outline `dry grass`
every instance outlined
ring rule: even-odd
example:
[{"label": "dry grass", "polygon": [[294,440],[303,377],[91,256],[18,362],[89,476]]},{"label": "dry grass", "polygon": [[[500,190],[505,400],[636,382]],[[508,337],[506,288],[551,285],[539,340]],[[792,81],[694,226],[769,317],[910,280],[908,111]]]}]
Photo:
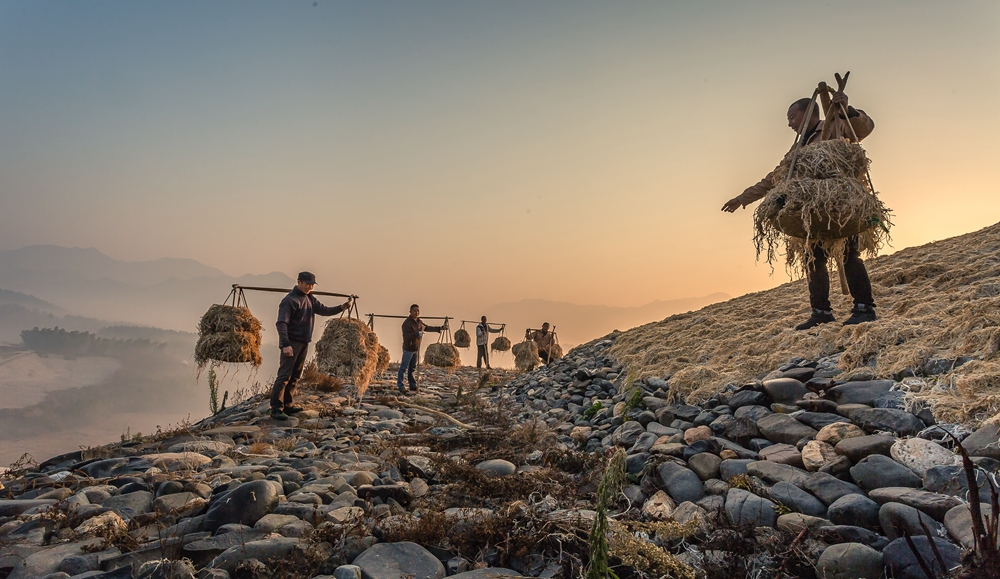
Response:
[{"label": "dry grass", "polygon": [[216,304],[211,306],[201,319],[198,327],[199,339],[195,348],[195,361],[200,369],[212,361],[235,363],[249,363],[255,367],[259,367],[263,361],[260,352],[262,326],[259,320],[253,316],[248,308]]},{"label": "dry grass", "polygon": [[512,345],[510,339],[504,336],[499,336],[492,342],[491,347],[491,351],[496,352],[506,352],[510,350]]},{"label": "dry grass", "polygon": [[424,355],[424,363],[434,366],[445,368],[452,368],[460,365],[461,361],[460,354],[455,345],[448,343],[436,343],[428,346]]},{"label": "dry grass", "polygon": [[344,382],[341,378],[320,372],[315,358],[305,365],[299,384],[304,386],[313,388],[321,392],[331,393],[338,392],[342,389]]},{"label": "dry grass", "polygon": [[[723,387],[758,378],[795,357],[814,359],[843,351],[839,366],[845,373],[868,369],[877,377],[894,377],[907,370],[915,370],[932,358],[954,359],[962,355],[976,359],[932,380],[930,385],[912,396],[930,402],[939,421],[979,424],[1000,411],[1000,232],[1000,223],[978,232],[902,251],[875,259],[869,265],[880,320],[846,328],[837,323],[824,325],[813,331],[797,332],[792,328],[810,314],[804,280],[784,284],[772,290],[747,295],[630,330],[619,337],[611,352],[617,359],[639,370],[639,376],[670,377],[671,396],[694,403],[702,402]],[[849,296],[836,297],[835,307],[842,318],[851,305]]]},{"label": "dry grass", "polygon": [[461,348],[467,348],[471,346],[471,337],[468,331],[463,328],[461,328],[454,333],[454,346]]},{"label": "dry grass", "polygon": [[527,339],[513,346],[512,351],[515,358],[515,365],[517,369],[523,372],[527,372],[533,370],[538,364],[540,360],[538,354],[538,348],[534,341]]},{"label": "dry grass", "polygon": [[758,255],[764,254],[768,263],[773,263],[783,245],[787,264],[791,268],[803,268],[812,256],[804,249],[819,241],[832,254],[842,249],[842,239],[861,234],[863,250],[872,258],[888,240],[888,230],[891,225],[890,212],[879,199],[867,178],[868,159],[862,146],[838,139],[809,144],[799,150],[791,178],[787,178],[792,152],[786,156],[771,175],[775,186],[761,202],[754,213],[754,240]]},{"label": "dry grass", "polygon": [[376,375],[381,375],[387,370],[390,364],[390,353],[388,349],[380,344],[378,350],[378,355],[376,369]]},{"label": "dry grass", "polygon": [[358,399],[362,398],[378,366],[379,350],[380,345],[376,336],[366,324],[358,320],[344,317],[330,320],[326,323],[322,337],[316,344],[316,359],[318,370],[325,373],[352,381],[358,392]]}]

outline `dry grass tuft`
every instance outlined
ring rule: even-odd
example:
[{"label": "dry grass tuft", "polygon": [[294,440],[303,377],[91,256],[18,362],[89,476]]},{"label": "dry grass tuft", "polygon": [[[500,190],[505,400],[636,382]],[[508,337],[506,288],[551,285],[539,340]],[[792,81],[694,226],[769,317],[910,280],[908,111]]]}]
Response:
[{"label": "dry grass tuft", "polygon": [[504,336],[500,336],[493,340],[491,347],[491,351],[496,352],[506,352],[510,350],[512,345],[510,339]]},{"label": "dry grass tuft", "polygon": [[338,392],[342,389],[344,382],[341,378],[320,372],[317,364],[315,358],[305,365],[300,382],[300,384],[306,387],[311,387],[321,392],[331,393]]},{"label": "dry grass tuft", "polygon": [[467,348],[471,346],[471,337],[469,332],[463,328],[461,328],[454,333],[454,346],[461,348]]},{"label": "dry grass tuft", "polygon": [[537,367],[540,361],[538,354],[538,348],[534,341],[527,339],[513,346],[512,351],[515,358],[515,365],[518,370],[524,372],[530,371]]},{"label": "dry grass tuft", "polygon": [[[618,360],[639,370],[639,377],[669,377],[672,398],[700,404],[728,384],[739,384],[759,378],[795,357],[812,359],[843,352],[838,365],[846,374],[870,373],[879,377],[896,377],[911,373],[921,374],[921,366],[930,359],[954,360],[965,355],[973,360],[931,380],[933,386],[911,394],[930,403],[939,420],[977,424],[1000,412],[1000,223],[975,233],[904,250],[870,261],[870,272],[880,318],[877,322],[845,327],[835,323],[798,333],[792,328],[809,315],[808,292],[803,279],[763,292],[750,294],[630,330],[621,334],[611,352]],[[834,297],[836,311],[843,317],[852,305],[849,296]]]},{"label": "dry grass tuft", "polygon": [[248,363],[258,368],[262,362],[260,351],[262,326],[259,320],[253,316],[248,308],[216,304],[211,306],[201,319],[198,327],[199,339],[195,348],[195,360],[199,368],[203,368],[211,361],[234,363]]}]

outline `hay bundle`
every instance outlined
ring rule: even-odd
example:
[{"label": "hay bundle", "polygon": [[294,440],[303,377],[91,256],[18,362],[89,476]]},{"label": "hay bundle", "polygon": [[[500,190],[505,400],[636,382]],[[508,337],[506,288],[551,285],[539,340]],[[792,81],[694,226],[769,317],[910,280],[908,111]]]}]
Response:
[{"label": "hay bundle", "polygon": [[[756,209],[754,217],[755,233],[754,240],[758,255],[765,252],[768,263],[773,263],[781,239],[794,238],[805,240],[803,248],[819,241],[827,250],[834,250],[835,241],[858,235],[862,236],[862,245],[872,258],[887,239],[891,213],[878,198],[866,176],[870,161],[859,144],[837,139],[806,145],[800,149],[790,179],[788,171],[792,153],[786,156],[772,174],[772,181],[776,184]],[[809,258],[807,253],[798,252],[792,244],[787,255],[789,265],[805,265]]]},{"label": "hay bundle", "polygon": [[513,346],[512,351],[515,358],[515,365],[518,370],[525,372],[533,370],[539,364],[540,360],[537,346],[533,340],[525,340]]},{"label": "hay bundle", "polygon": [[376,369],[376,374],[380,375],[388,369],[390,362],[390,354],[388,349],[380,344],[378,348],[378,355]]},{"label": "hay bundle", "polygon": [[460,354],[457,348],[453,344],[447,343],[436,343],[428,346],[425,352],[424,361],[425,364],[446,368],[451,368],[460,365]]},{"label": "hay bundle", "polygon": [[461,328],[454,333],[454,346],[461,348],[467,348],[471,346],[471,337],[468,331],[463,328]]},{"label": "hay bundle", "polygon": [[547,350],[549,354],[549,360],[556,360],[562,358],[564,354],[561,346],[557,343],[553,343]]},{"label": "hay bundle", "polygon": [[199,368],[203,368],[209,361],[236,363],[249,363],[255,367],[261,366],[262,358],[260,352],[262,324],[251,313],[248,308],[214,304],[202,317],[198,325],[199,338],[195,348],[195,359]]},{"label": "hay bundle", "polygon": [[350,380],[358,390],[359,399],[362,397],[374,374],[378,365],[380,345],[376,336],[367,325],[359,320],[346,318],[331,319],[326,323],[322,337],[316,344],[316,358],[318,369],[322,372]]},{"label": "hay bundle", "polygon": [[492,352],[506,352],[510,350],[512,345],[510,340],[504,336],[499,336],[492,342],[491,347]]}]

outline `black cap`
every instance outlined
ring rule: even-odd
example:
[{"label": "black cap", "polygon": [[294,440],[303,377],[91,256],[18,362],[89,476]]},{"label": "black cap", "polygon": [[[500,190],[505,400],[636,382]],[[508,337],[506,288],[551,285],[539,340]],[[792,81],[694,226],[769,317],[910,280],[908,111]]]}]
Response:
[{"label": "black cap", "polygon": [[312,284],[316,284],[316,278],[314,274],[307,271],[298,273],[297,280],[306,283]]}]

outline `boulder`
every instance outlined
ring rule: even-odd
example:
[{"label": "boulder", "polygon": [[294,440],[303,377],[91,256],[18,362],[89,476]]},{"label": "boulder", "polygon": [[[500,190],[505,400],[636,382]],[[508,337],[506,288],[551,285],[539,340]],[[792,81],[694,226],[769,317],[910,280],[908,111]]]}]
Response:
[{"label": "boulder", "polygon": [[944,536],[946,531],[943,525],[934,520],[928,515],[910,506],[899,503],[886,503],[881,506],[879,513],[879,521],[884,535],[891,540],[910,534],[912,536],[925,534],[924,527],[928,529],[933,536]]},{"label": "boulder", "polygon": [[224,524],[237,523],[251,527],[264,516],[272,511],[278,505],[279,495],[272,481],[260,480],[250,482],[244,483],[225,493],[213,499],[205,515],[204,528],[209,531],[214,531]]},{"label": "boulder", "polygon": [[867,491],[885,487],[905,487],[918,488],[922,485],[920,478],[909,469],[888,457],[881,455],[872,455],[857,463],[850,471],[851,476],[858,486]]},{"label": "boulder", "polygon": [[678,503],[686,501],[696,502],[704,496],[704,487],[702,481],[696,473],[685,467],[670,461],[661,464],[657,469],[660,478],[671,497]]},{"label": "boulder", "polygon": [[[972,549],[975,544],[975,534],[972,523],[973,519],[971,513],[969,505],[963,504],[954,507],[946,513],[943,523],[950,537],[963,547],[967,549]],[[993,511],[989,505],[981,505],[981,513],[983,518],[984,528],[988,528],[990,513]],[[998,546],[1000,546],[1000,537],[998,537]]]},{"label": "boulder", "polygon": [[660,521],[669,519],[674,512],[676,506],[674,502],[667,493],[662,490],[658,490],[642,505],[642,512],[647,518]]},{"label": "boulder", "polygon": [[803,464],[807,471],[818,471],[829,463],[834,461],[841,457],[835,451],[834,447],[827,443],[814,440],[810,440],[803,448],[801,454]]},{"label": "boulder", "polygon": [[985,425],[963,440],[962,444],[970,456],[988,457],[993,459],[1000,460],[1000,422]]},{"label": "boulder", "polygon": [[884,565],[882,553],[868,546],[857,543],[842,543],[828,546],[820,556],[816,566],[817,576],[826,579],[878,579],[882,576]]},{"label": "boulder", "polygon": [[860,428],[852,423],[848,422],[836,422],[823,427],[819,430],[815,438],[818,441],[825,442],[835,447],[840,442],[848,438],[864,436],[864,431]]},{"label": "boulder", "polygon": [[945,514],[952,508],[962,503],[961,499],[951,496],[917,489],[902,487],[889,487],[871,490],[868,497],[881,505],[892,502],[904,504],[920,510],[929,515],[937,521],[943,521]]},{"label": "boulder", "polygon": [[353,564],[360,568],[363,579],[398,579],[403,575],[416,579],[444,579],[446,571],[445,567],[437,557],[419,545],[411,542],[401,542],[397,543],[379,543],[372,546],[355,558]]},{"label": "boulder", "polygon": [[866,381],[849,382],[826,390],[826,397],[840,405],[849,404],[858,404],[871,405],[875,398],[884,393],[889,391],[893,386],[894,382],[890,380],[872,380]]},{"label": "boulder", "polygon": [[793,404],[804,397],[809,391],[800,380],[785,377],[776,379],[766,380],[763,383],[763,389],[774,402],[786,404]]},{"label": "boulder", "polygon": [[777,521],[776,505],[772,501],[760,497],[742,489],[732,488],[727,493],[725,505],[725,511],[730,521],[736,526],[763,526],[774,527]]},{"label": "boulder", "polygon": [[804,438],[811,438],[815,436],[817,431],[809,427],[788,415],[782,414],[772,414],[761,419],[757,423],[757,427],[763,436],[769,440],[776,443],[795,444]]},{"label": "boulder", "polygon": [[848,525],[874,529],[880,529],[879,515],[880,505],[862,494],[849,494],[841,497],[828,506],[827,515],[830,521],[838,525]]},{"label": "boulder", "polygon": [[819,499],[828,506],[837,500],[847,495],[853,494],[864,495],[863,491],[857,486],[848,482],[839,479],[828,473],[819,472],[811,474],[807,477],[801,486]]},{"label": "boulder", "polygon": [[913,471],[917,476],[923,478],[927,470],[933,467],[959,465],[962,458],[953,452],[934,442],[920,438],[899,439],[890,449],[890,455],[894,460]]},{"label": "boulder", "polygon": [[[488,478],[497,478],[512,475],[516,472],[517,468],[513,463],[502,459],[493,459],[481,462],[476,465],[476,468],[483,472]],[[638,439],[637,435],[634,439]]]},{"label": "boulder", "polygon": [[[911,538],[918,552],[926,563],[931,566],[931,571],[939,576],[946,576],[949,571],[960,564],[962,553],[960,548],[944,539],[938,538],[929,538],[925,536],[916,536]],[[883,551],[883,559],[893,579],[926,579],[926,575],[920,566],[916,557],[903,537],[892,541]],[[930,545],[932,539],[944,562],[943,569]]]},{"label": "boulder", "polygon": [[795,512],[816,517],[825,517],[827,513],[827,507],[815,497],[807,492],[787,482],[779,482],[772,486],[769,493],[771,500],[777,503],[785,505]]},{"label": "boulder", "polygon": [[693,455],[688,461],[689,468],[697,474],[700,479],[704,481],[719,477],[722,459],[717,455],[706,452]]},{"label": "boulder", "polygon": [[248,542],[231,547],[211,561],[208,567],[225,570],[231,574],[235,571],[237,564],[244,560],[255,559],[259,561],[277,561],[288,556],[301,541],[296,538],[271,538]]},{"label": "boulder", "polygon": [[897,438],[892,436],[884,435],[865,435],[867,436],[851,437],[843,439],[834,446],[837,453],[848,457],[852,462],[856,463],[869,456],[874,455],[880,455],[889,456],[891,446],[896,442]]},{"label": "boulder", "polygon": [[868,408],[852,414],[851,419],[863,429],[870,432],[879,431],[888,431],[900,436],[915,436],[926,427],[921,420],[912,414],[903,410],[884,408]]}]

